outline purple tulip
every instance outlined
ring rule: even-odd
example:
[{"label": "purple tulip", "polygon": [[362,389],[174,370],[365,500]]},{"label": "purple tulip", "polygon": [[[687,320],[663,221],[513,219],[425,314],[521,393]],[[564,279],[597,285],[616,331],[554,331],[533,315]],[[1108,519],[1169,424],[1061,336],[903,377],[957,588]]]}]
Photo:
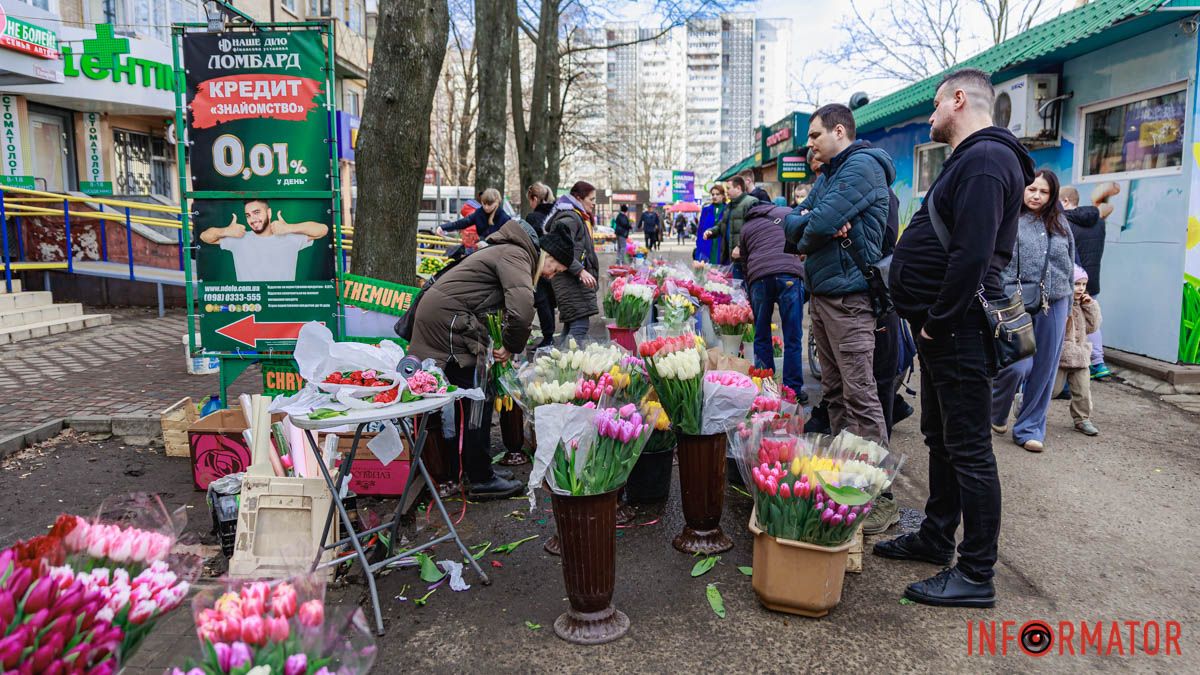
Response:
[{"label": "purple tulip", "polygon": [[830,524],[834,526],[840,526],[843,521],[843,515],[835,513],[830,519]]},{"label": "purple tulip", "polygon": [[8,571],[9,565],[13,562],[15,555],[12,548],[7,548],[0,551],[0,579],[2,579]]},{"label": "purple tulip", "polygon": [[27,614],[37,612],[42,609],[49,607],[55,596],[55,588],[56,584],[54,580],[48,577],[42,577],[32,583],[23,601],[23,612]]},{"label": "purple tulip", "polygon": [[252,662],[253,656],[248,646],[244,642],[235,642],[231,645],[230,660],[230,669],[237,668]]},{"label": "purple tulip", "polygon": [[11,635],[0,641],[0,667],[6,670],[16,668],[20,662],[25,646],[24,641],[25,635],[23,631],[18,634]]},{"label": "purple tulip", "polygon": [[844,517],[849,511],[849,507],[845,505],[840,505],[837,510],[837,514]]},{"label": "purple tulip", "polygon": [[25,618],[25,623],[30,626],[35,630],[39,631],[50,621],[50,611],[47,609],[42,609]]},{"label": "purple tulip", "polygon": [[32,653],[31,662],[34,672],[41,672],[45,670],[58,654],[60,654],[64,643],[61,636],[55,635],[46,640],[43,640],[44,644]]},{"label": "purple tulip", "polygon": [[860,508],[859,506],[855,506],[850,509],[850,513],[856,515],[860,513]]},{"label": "purple tulip", "polygon": [[833,509],[827,507],[823,512],[821,518],[822,522],[828,524],[832,519],[834,515],[836,515]]},{"label": "purple tulip", "polygon": [[869,514],[873,507],[869,504],[867,504],[862,507],[861,515],[865,517],[865,516]]},{"label": "purple tulip", "polygon": [[31,570],[23,567],[18,569],[14,570],[7,583],[8,588],[15,599],[23,599],[30,584],[33,579]]},{"label": "purple tulip", "polygon": [[640,425],[643,423],[643,419],[640,413],[635,412],[630,418],[630,421],[635,425]]},{"label": "purple tulip", "polygon": [[621,416],[625,418],[629,418],[637,412],[637,408],[635,404],[629,403],[622,407],[619,412]]},{"label": "purple tulip", "polygon": [[0,627],[7,627],[15,616],[16,610],[15,603],[12,594],[6,590],[0,590]]},{"label": "purple tulip", "polygon": [[76,615],[70,614],[60,616],[52,621],[50,625],[45,630],[48,635],[61,635],[65,644],[75,635],[75,624],[77,619]]},{"label": "purple tulip", "polygon": [[284,675],[302,675],[307,672],[307,656],[303,653],[299,653],[288,657],[285,663],[284,670]]},{"label": "purple tulip", "polygon": [[229,662],[231,654],[231,649],[229,645],[221,642],[212,643],[217,660],[218,667],[224,672],[228,672],[229,668]]},{"label": "purple tulip", "polygon": [[848,526],[854,523],[858,517],[856,513],[852,512],[846,517],[846,523]]},{"label": "purple tulip", "polygon": [[824,510],[825,506],[823,501],[817,501],[815,504],[815,508],[817,512],[821,512]]}]

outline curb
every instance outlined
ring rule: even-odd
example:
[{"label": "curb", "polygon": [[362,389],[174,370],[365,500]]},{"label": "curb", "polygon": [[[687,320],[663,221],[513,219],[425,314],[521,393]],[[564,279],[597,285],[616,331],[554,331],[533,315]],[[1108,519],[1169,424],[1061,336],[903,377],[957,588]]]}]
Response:
[{"label": "curb", "polygon": [[140,415],[82,415],[51,420],[26,430],[0,438],[0,461],[26,448],[54,437],[67,428],[83,433],[103,435],[110,435],[130,444],[149,445],[162,445],[161,421],[158,414],[142,414]]}]

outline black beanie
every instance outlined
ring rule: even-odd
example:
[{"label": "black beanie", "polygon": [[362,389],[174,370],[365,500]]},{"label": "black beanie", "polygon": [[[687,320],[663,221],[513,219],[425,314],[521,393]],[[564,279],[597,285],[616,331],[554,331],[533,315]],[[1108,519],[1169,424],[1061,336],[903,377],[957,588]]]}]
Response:
[{"label": "black beanie", "polygon": [[570,267],[574,259],[574,247],[572,242],[568,236],[560,229],[555,229],[544,234],[540,239],[540,245],[542,250],[566,267]]}]

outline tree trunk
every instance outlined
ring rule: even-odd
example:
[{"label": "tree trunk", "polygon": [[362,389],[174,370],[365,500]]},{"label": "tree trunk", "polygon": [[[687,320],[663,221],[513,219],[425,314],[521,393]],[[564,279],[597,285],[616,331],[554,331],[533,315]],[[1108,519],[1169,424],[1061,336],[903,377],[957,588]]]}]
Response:
[{"label": "tree trunk", "polygon": [[549,65],[549,108],[547,117],[546,148],[546,181],[553,191],[560,186],[561,141],[563,94],[561,82],[561,61],[563,57],[558,55],[556,47],[555,54]]},{"label": "tree trunk", "polygon": [[510,17],[515,15],[515,0],[475,0],[475,15],[476,37],[474,45],[477,68],[478,110],[475,145],[476,191],[481,192],[489,187],[504,192],[507,118],[507,92],[509,61],[514,26]]},{"label": "tree trunk", "polygon": [[431,111],[449,33],[449,14],[446,0],[407,0],[380,3],[380,19],[357,152],[358,204],[353,253],[354,270],[357,274],[412,285],[416,282],[416,238],[425,167],[429,156]]}]

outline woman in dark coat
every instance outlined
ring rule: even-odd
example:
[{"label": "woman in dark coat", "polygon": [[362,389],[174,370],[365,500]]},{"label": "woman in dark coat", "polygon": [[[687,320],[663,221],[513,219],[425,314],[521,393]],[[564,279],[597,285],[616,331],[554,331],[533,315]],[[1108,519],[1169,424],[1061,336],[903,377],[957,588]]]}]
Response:
[{"label": "woman in dark coat", "polygon": [[[549,347],[553,342],[555,315],[555,300],[550,280],[540,279],[536,285],[534,301],[542,338],[536,348]],[[527,189],[527,198],[533,210],[524,219],[541,235],[544,231],[544,225],[547,217],[554,208],[553,194],[548,186],[538,181]]]},{"label": "woman in dark coat", "polygon": [[573,259],[566,273],[556,276],[552,282],[560,319],[563,324],[563,338],[569,336],[581,339],[587,336],[591,316],[598,314],[597,292],[599,268],[592,235],[595,189],[590,183],[579,181],[573,186],[568,194],[558,198],[544,228],[547,233],[564,233],[573,243]]}]

